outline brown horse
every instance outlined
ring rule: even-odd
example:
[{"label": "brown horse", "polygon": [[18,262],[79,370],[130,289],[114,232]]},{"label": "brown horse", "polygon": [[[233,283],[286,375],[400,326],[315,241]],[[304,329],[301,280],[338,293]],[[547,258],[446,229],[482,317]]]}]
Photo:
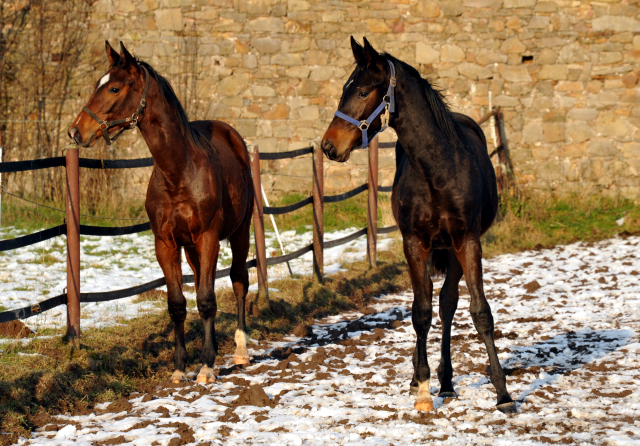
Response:
[{"label": "brown horse", "polygon": [[71,125],[68,134],[79,145],[85,147],[92,145],[103,135],[108,144],[124,130],[138,126],[154,159],[154,165],[147,192],[145,205],[155,238],[156,255],[167,282],[169,314],[174,324],[176,344],[174,356],[175,370],[172,376],[174,383],[187,380],[185,370],[188,355],[185,347],[184,326],[186,315],[186,300],[182,291],[181,248],[185,250],[187,260],[194,272],[198,309],[204,325],[204,338],[200,361],[202,365],[197,377],[197,383],[215,382],[213,368],[217,351],[214,322],[217,309],[214,285],[220,240],[228,239],[233,253],[230,275],[238,306],[238,327],[235,335],[236,347],[234,362],[241,365],[249,362],[244,312],[248,283],[246,261],[250,244],[250,225],[254,200],[248,152],[242,137],[230,125],[217,121],[188,121],[186,114],[168,81],[157,73],[151,66],[134,58],[121,43],[121,55],[106,42],[109,70],[98,82],[90,100]]}]

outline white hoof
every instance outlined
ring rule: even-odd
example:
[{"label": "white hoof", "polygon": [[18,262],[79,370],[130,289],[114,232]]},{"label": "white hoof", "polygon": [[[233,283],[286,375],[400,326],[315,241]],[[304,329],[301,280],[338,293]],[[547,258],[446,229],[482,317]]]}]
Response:
[{"label": "white hoof", "polygon": [[203,384],[212,383],[216,381],[216,377],[215,376],[214,371],[211,367],[203,366],[200,370],[198,374],[196,379],[196,383],[201,384]]},{"label": "white hoof", "polygon": [[178,384],[182,382],[188,382],[189,380],[184,372],[183,372],[179,370],[175,370],[172,375],[171,379],[173,383]]},{"label": "white hoof", "polygon": [[414,405],[414,408],[419,411],[430,412],[434,410],[432,397],[431,397],[429,385],[429,381],[424,382],[419,384],[417,399]]},{"label": "white hoof", "polygon": [[246,334],[243,330],[236,330],[235,335],[236,350],[233,359],[234,364],[249,364],[250,360],[246,346],[248,338]]}]

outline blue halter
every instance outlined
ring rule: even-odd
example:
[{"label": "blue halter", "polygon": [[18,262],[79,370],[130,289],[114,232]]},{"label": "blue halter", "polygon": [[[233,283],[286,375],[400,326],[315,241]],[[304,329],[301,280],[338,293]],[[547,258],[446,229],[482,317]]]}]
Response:
[{"label": "blue halter", "polygon": [[[395,109],[394,88],[396,85],[395,68],[392,62],[387,59],[391,71],[391,75],[388,89],[380,104],[366,120],[359,121],[339,111],[335,111],[335,116],[343,119],[354,125],[360,129],[362,133],[362,148],[366,149],[373,138],[379,133],[383,131],[387,128],[389,120],[389,113],[393,113]],[[382,123],[382,128],[368,139],[368,128],[383,110],[385,110],[385,114],[381,117]]]}]

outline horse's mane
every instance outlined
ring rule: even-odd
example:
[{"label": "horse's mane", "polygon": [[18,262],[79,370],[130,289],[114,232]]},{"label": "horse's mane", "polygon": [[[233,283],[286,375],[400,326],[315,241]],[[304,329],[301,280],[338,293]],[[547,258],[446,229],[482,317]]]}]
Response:
[{"label": "horse's mane", "polygon": [[414,79],[422,87],[421,90],[439,128],[447,137],[450,141],[459,142],[459,135],[457,125],[449,106],[441,90],[434,88],[427,79],[422,78],[420,74],[415,68],[385,52],[382,56],[393,62],[397,70],[402,72],[409,77]]},{"label": "horse's mane", "polygon": [[176,121],[180,127],[181,131],[188,141],[193,147],[205,150],[211,147],[211,142],[207,139],[196,129],[190,125],[189,120],[185,111],[168,80],[159,74],[151,65],[146,62],[136,59],[137,64],[142,66],[148,70],[150,77],[154,78],[158,84],[163,101],[173,109],[176,117]]}]

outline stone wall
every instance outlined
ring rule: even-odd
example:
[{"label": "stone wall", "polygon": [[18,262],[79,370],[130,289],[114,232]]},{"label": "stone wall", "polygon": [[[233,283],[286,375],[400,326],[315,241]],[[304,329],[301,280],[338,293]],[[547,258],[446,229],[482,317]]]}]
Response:
[{"label": "stone wall", "polygon": [[[477,119],[487,112],[490,98],[505,111],[506,129],[518,180],[522,189],[567,192],[602,192],[608,195],[640,198],[640,92],[637,83],[640,67],[640,10],[638,0],[617,1],[457,0],[318,1],[314,0],[97,0],[89,31],[98,39],[88,67],[94,80],[77,82],[85,101],[105,66],[101,40],[122,40],[136,56],[148,61],[172,81],[192,118],[226,120],[263,151],[286,151],[310,145],[309,141],[322,136],[338,104],[342,86],[354,64],[348,36],[367,37],[375,47],[410,63],[444,91],[453,109]],[[310,159],[289,162],[269,162],[263,169],[290,175],[265,178],[273,192],[310,188]],[[329,190],[343,190],[363,182],[367,172],[339,175],[363,167],[364,153],[348,167],[326,162]],[[390,165],[385,181],[393,174],[393,153],[384,151],[380,166]],[[394,139],[392,130],[381,137],[383,141]],[[138,139],[133,152],[145,153]],[[133,137],[128,137],[120,148],[132,143]]]}]

